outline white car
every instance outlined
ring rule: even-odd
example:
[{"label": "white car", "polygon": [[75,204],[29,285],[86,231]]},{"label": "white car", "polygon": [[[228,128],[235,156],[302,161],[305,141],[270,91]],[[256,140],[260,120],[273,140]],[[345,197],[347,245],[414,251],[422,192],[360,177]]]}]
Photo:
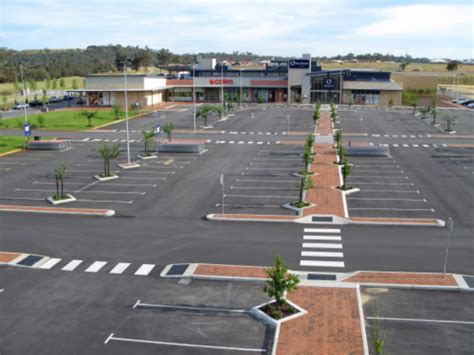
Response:
[{"label": "white car", "polygon": [[25,103],[18,103],[14,105],[13,109],[19,110],[24,109],[29,107],[29,104]]},{"label": "white car", "polygon": [[471,103],[467,105],[468,108],[473,109],[474,109],[474,103]]}]

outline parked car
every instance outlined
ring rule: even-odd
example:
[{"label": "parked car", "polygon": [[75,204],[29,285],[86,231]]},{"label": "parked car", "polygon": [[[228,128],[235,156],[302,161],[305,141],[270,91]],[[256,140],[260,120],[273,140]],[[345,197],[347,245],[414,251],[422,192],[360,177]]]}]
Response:
[{"label": "parked car", "polygon": [[82,105],[86,104],[86,102],[83,98],[79,98],[76,103],[78,105]]},{"label": "parked car", "polygon": [[467,105],[468,108],[473,109],[474,109],[474,103],[471,103]]},{"label": "parked car", "polygon": [[41,111],[44,112],[48,112],[49,110],[48,106],[47,105],[43,105],[41,108]]},{"label": "parked car", "polygon": [[42,106],[42,102],[39,100],[36,99],[32,101],[28,104],[32,107],[35,107]]},{"label": "parked car", "polygon": [[13,109],[19,110],[24,109],[29,107],[29,104],[25,103],[18,103],[13,106]]},{"label": "parked car", "polygon": [[53,96],[49,99],[49,103],[57,103],[62,102],[62,99],[58,96]]},{"label": "parked car", "polygon": [[472,103],[474,103],[474,99],[468,99],[464,101],[461,103],[461,105],[466,106]]},{"label": "parked car", "polygon": [[63,98],[64,101],[74,100],[74,97],[71,95],[64,95]]}]

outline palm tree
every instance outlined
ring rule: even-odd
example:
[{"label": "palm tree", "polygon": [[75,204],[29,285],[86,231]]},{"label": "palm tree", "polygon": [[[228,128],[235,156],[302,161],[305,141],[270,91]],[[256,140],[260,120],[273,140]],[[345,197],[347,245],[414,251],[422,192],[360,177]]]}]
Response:
[{"label": "palm tree", "polygon": [[165,123],[163,130],[167,136],[168,141],[171,142],[172,134],[173,131],[175,127],[174,126],[171,122],[166,122],[168,123]]},{"label": "palm tree", "polygon": [[111,146],[110,146],[105,143],[103,143],[99,149],[99,153],[102,158],[103,158],[104,162],[104,171],[103,176],[106,177],[111,176],[110,171],[110,161],[116,158],[120,155],[120,144],[115,144]]},{"label": "palm tree", "polygon": [[342,141],[342,133],[340,129],[337,129],[334,136],[334,140],[336,141],[337,147],[338,149],[341,145]]},{"label": "palm tree", "polygon": [[437,112],[436,108],[432,108],[431,112],[432,118],[432,125],[435,125],[436,124]]},{"label": "palm tree", "polygon": [[93,111],[81,110],[79,115],[82,117],[87,118],[88,122],[87,128],[88,127],[92,127],[92,118],[93,118],[97,115],[98,111]]},{"label": "palm tree", "polygon": [[152,130],[150,131],[142,130],[142,133],[144,138],[144,142],[145,156],[149,156],[151,155],[150,151],[150,147],[154,137],[156,136],[156,132]]},{"label": "palm tree", "polygon": [[64,188],[63,183],[67,170],[67,165],[63,163],[60,163],[54,170],[54,174],[56,182],[56,195],[52,198],[55,200],[60,200],[66,198],[66,196],[64,193]]},{"label": "palm tree", "polygon": [[447,115],[446,118],[446,122],[447,126],[446,130],[447,132],[451,132],[452,131],[452,127],[455,123],[457,118],[456,116]]},{"label": "palm tree", "polygon": [[350,165],[348,159],[345,159],[342,168],[343,181],[343,185],[342,188],[345,189],[346,187],[346,183],[347,179],[350,175],[352,171],[352,165]]}]

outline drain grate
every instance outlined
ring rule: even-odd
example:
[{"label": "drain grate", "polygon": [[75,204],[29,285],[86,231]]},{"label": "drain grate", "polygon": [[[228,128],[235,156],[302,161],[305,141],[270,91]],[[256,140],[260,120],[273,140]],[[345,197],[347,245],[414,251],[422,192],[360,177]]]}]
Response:
[{"label": "drain grate", "polygon": [[35,264],[37,262],[43,258],[42,256],[37,256],[31,255],[29,256],[17,263],[17,265],[27,266],[31,266]]},{"label": "drain grate", "polygon": [[309,273],[307,278],[309,279],[307,280],[320,280],[335,281],[336,279],[336,275],[324,274],[313,274]]},{"label": "drain grate", "polygon": [[463,276],[464,279],[467,284],[470,288],[474,288],[474,277],[472,276]]},{"label": "drain grate", "polygon": [[313,216],[312,218],[312,222],[333,222],[333,217],[331,216]]},{"label": "drain grate", "polygon": [[169,270],[166,275],[169,276],[176,276],[183,275],[188,267],[190,265],[188,264],[174,264]]}]

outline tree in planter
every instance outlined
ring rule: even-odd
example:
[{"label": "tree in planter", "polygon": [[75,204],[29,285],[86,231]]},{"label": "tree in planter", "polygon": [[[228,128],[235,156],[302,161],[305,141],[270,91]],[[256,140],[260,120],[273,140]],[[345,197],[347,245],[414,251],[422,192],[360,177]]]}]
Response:
[{"label": "tree in planter", "polygon": [[104,170],[103,177],[108,177],[113,175],[110,172],[110,161],[117,158],[120,154],[120,144],[115,144],[111,146],[110,146],[104,142],[99,149],[98,151],[100,155],[104,161]]},{"label": "tree in planter", "polygon": [[275,266],[267,270],[267,275],[269,279],[264,287],[264,292],[270,297],[275,298],[275,312],[273,313],[273,317],[278,319],[282,317],[282,306],[286,303],[284,300],[284,295],[297,289],[297,286],[300,281],[298,276],[288,273],[288,268],[283,262],[280,256],[276,254],[275,261]]},{"label": "tree in planter", "polygon": [[307,137],[305,144],[305,149],[307,146],[311,150],[312,147],[314,143],[314,139],[315,141],[313,134],[309,134]]},{"label": "tree in planter", "polygon": [[209,105],[203,105],[198,111],[196,115],[197,118],[201,117],[204,121],[204,126],[206,127],[208,124],[208,118],[209,114],[213,111],[213,106]]},{"label": "tree in planter", "polygon": [[115,105],[112,107],[112,111],[114,115],[115,120],[118,120],[123,113],[123,111],[120,105]]},{"label": "tree in planter", "polygon": [[52,196],[54,200],[59,200],[64,199],[68,197],[64,192],[64,180],[67,170],[67,165],[63,163],[57,166],[54,170],[54,175],[56,183],[56,195]]},{"label": "tree in planter", "polygon": [[174,126],[171,122],[166,122],[168,123],[165,123],[163,130],[165,133],[169,142],[171,142],[172,137],[172,133],[175,127]]},{"label": "tree in planter", "polygon": [[340,129],[337,129],[335,132],[334,139],[336,142],[337,147],[338,149],[341,145],[342,141],[342,133]]},{"label": "tree in planter", "polygon": [[311,151],[311,148],[306,146],[305,150],[303,154],[303,160],[304,166],[303,173],[305,176],[308,172],[307,168],[309,164],[311,164],[313,160],[313,155]]},{"label": "tree in planter", "polygon": [[311,189],[314,187],[312,178],[308,175],[302,175],[299,182],[296,185],[299,191],[299,199],[297,203],[296,202],[296,207],[304,207],[308,205],[304,200],[304,191],[307,190]]},{"label": "tree in planter", "polygon": [[144,140],[144,144],[145,156],[150,156],[151,154],[150,149],[152,141],[153,143],[153,139],[156,135],[156,132],[152,130],[150,131],[142,130],[142,132]]},{"label": "tree in planter", "polygon": [[417,101],[419,100],[414,100],[414,102],[412,104],[413,110],[413,114],[415,114],[417,109]]},{"label": "tree in planter", "polygon": [[445,119],[446,119],[446,126],[447,124],[446,130],[447,132],[451,132],[452,130],[452,128],[456,122],[457,117],[455,116],[453,116],[447,115]]},{"label": "tree in planter", "polygon": [[316,128],[317,122],[319,120],[320,116],[320,110],[316,105],[316,107],[313,113],[313,119],[314,125]]},{"label": "tree in planter", "polygon": [[352,167],[349,163],[348,159],[345,159],[343,163],[342,170],[343,179],[343,183],[342,188],[343,190],[347,188],[346,183],[347,179],[350,175],[352,171]]},{"label": "tree in planter", "polygon": [[338,148],[338,152],[339,160],[338,164],[340,165],[344,164],[344,163],[347,159],[348,153],[346,149],[341,145]]},{"label": "tree in planter", "polygon": [[88,121],[87,127],[92,127],[92,120],[98,113],[98,111],[93,111],[81,110],[79,114],[80,116],[81,117],[86,118]]},{"label": "tree in planter", "polygon": [[432,108],[431,112],[432,118],[432,125],[435,125],[436,124],[437,112],[436,108]]}]

